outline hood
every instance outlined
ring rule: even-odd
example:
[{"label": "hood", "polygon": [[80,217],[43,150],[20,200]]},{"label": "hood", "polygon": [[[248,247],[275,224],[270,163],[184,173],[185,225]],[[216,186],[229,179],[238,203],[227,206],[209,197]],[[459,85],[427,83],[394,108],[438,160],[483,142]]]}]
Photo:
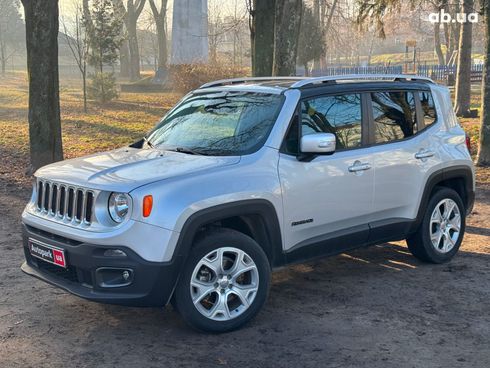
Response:
[{"label": "hood", "polygon": [[235,164],[240,161],[240,156],[205,156],[193,155],[176,152],[162,151],[155,149],[140,149],[129,147],[79,158],[67,160],[48,165],[38,170],[34,176],[63,183],[76,185],[93,189],[128,192],[140,186],[154,182],[187,174],[205,171],[215,168]]}]

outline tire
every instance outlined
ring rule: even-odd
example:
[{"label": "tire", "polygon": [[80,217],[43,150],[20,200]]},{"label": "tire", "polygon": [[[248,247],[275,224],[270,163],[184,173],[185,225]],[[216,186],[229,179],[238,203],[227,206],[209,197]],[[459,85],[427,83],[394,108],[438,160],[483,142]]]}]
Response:
[{"label": "tire", "polygon": [[[438,264],[447,262],[452,259],[458,251],[463,239],[465,230],[465,208],[462,200],[457,192],[449,188],[438,187],[430,198],[421,223],[418,229],[412,236],[407,239],[408,248],[415,257],[425,262]],[[455,226],[459,223],[459,227]]]},{"label": "tire", "polygon": [[235,330],[250,321],[261,309],[267,298],[270,286],[271,270],[267,257],[262,249],[253,239],[242,233],[229,229],[217,229],[209,232],[195,242],[193,247],[178,281],[174,295],[174,306],[183,318],[192,327],[205,332],[220,333]]}]

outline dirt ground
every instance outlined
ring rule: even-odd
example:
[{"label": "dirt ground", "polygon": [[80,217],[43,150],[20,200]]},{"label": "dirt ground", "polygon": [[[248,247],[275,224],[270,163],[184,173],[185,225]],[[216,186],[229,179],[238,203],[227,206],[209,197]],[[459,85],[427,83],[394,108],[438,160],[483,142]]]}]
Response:
[{"label": "dirt ground", "polygon": [[0,367],[202,367],[225,366],[262,367],[490,367],[490,184],[479,184],[475,211],[468,220],[467,233],[461,251],[451,263],[443,265],[422,264],[410,255],[404,244],[386,244],[357,251],[321,261],[287,268],[275,274],[269,302],[257,318],[241,330],[223,335],[208,335],[195,332],[187,327],[170,306],[166,310],[109,306],[85,301],[23,274],[18,268],[23,260],[19,218],[29,192],[5,180],[7,173],[0,177]]}]

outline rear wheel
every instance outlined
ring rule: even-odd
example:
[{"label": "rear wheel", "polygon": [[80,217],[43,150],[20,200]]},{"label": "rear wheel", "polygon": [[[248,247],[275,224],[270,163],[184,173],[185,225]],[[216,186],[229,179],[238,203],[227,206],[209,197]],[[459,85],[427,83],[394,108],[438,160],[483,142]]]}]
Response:
[{"label": "rear wheel", "polygon": [[175,292],[175,306],[186,322],[195,328],[210,332],[225,332],[238,328],[246,323],[256,315],[266,300],[270,283],[270,266],[264,252],[254,240],[239,232],[227,228],[213,231],[206,235],[195,244],[183,271]]},{"label": "rear wheel", "polygon": [[422,221],[417,231],[414,235],[407,239],[408,246],[413,255],[424,261],[434,263],[443,263],[449,261],[458,251],[464,236],[465,226],[465,209],[462,200],[456,191],[448,188],[439,188],[434,193],[429,202]]}]

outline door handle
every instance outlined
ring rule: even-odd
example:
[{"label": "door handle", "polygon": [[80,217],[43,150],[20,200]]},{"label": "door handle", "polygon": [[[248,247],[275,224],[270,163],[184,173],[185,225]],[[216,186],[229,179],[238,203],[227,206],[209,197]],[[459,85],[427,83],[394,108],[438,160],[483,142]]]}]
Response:
[{"label": "door handle", "polygon": [[360,172],[361,171],[365,171],[371,169],[371,165],[367,163],[361,163],[360,161],[356,161],[353,165],[348,168],[348,171],[352,173]]},{"label": "door handle", "polygon": [[418,159],[426,159],[434,156],[436,154],[432,151],[428,150],[420,150],[419,152],[415,154],[415,158]]}]

